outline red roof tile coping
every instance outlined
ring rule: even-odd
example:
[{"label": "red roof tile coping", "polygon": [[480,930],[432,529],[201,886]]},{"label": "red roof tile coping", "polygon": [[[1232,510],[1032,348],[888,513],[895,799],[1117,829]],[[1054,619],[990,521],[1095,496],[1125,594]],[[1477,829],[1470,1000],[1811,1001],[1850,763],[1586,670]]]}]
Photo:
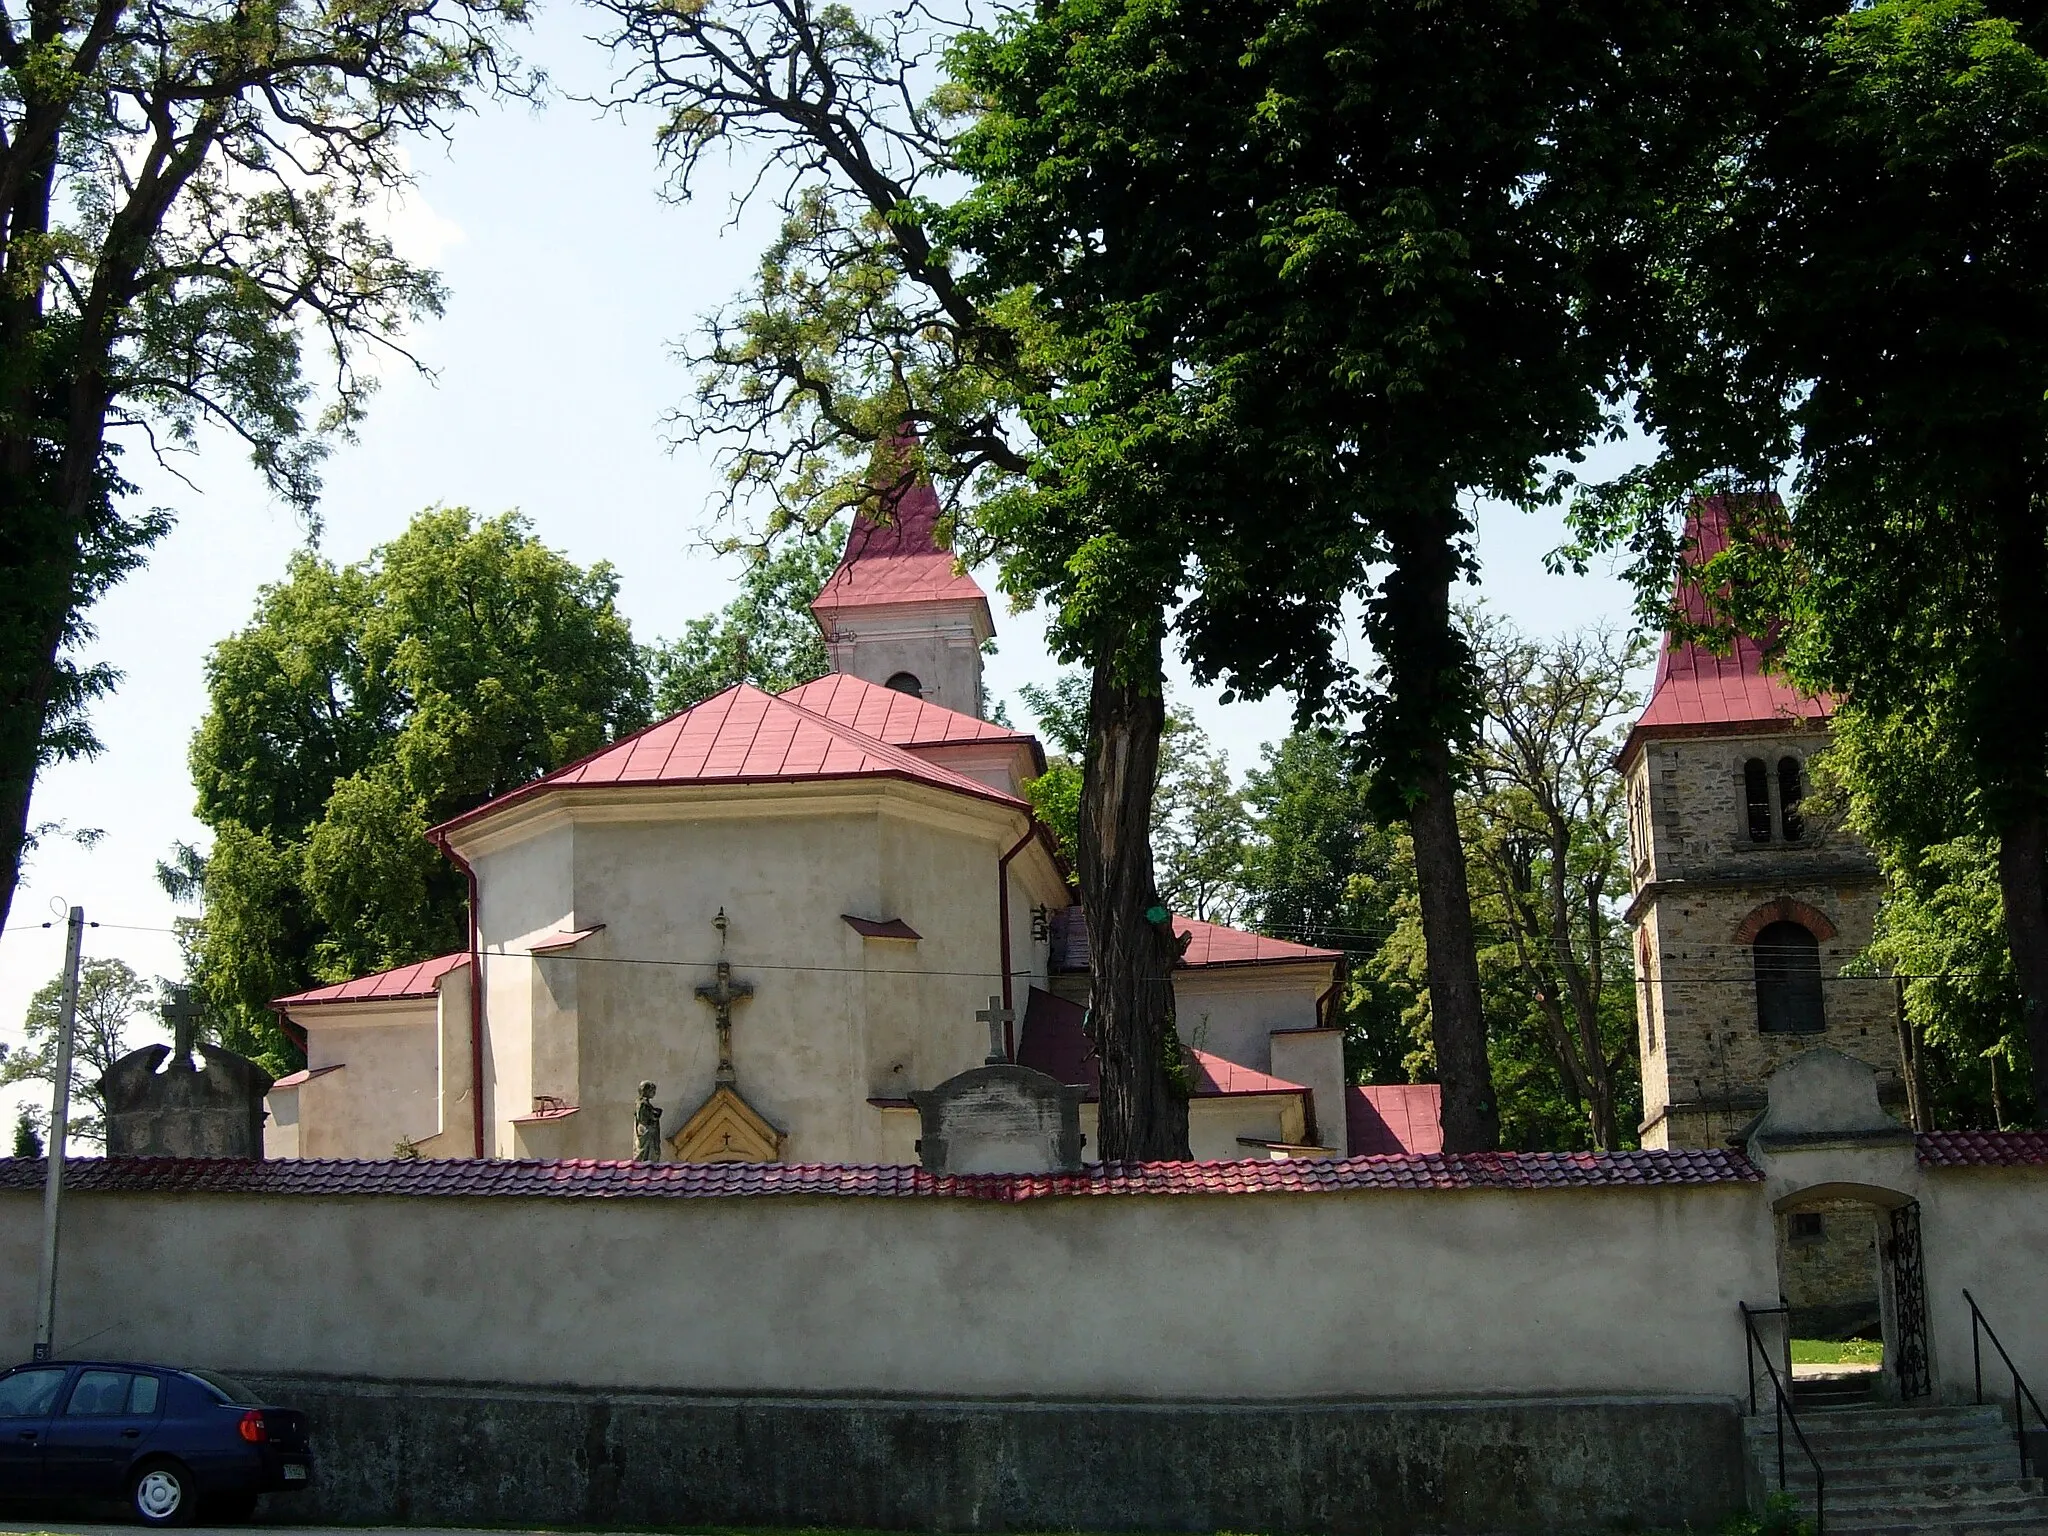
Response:
[{"label": "red roof tile coping", "polygon": [[891,745],[907,749],[983,742],[1020,745],[1037,752],[1037,739],[1029,734],[939,706],[924,699],[847,674],[836,673],[807,682],[777,696]]},{"label": "red roof tile coping", "polygon": [[[1010,1203],[1059,1197],[1320,1194],[1377,1191],[1432,1192],[1671,1187],[1760,1182],[1761,1176],[1739,1153],[1724,1149],[1616,1152],[1443,1154],[1323,1160],[1097,1164],[1073,1174],[935,1176],[916,1166],[813,1164],[697,1164],[581,1161],[393,1160],[74,1159],[67,1161],[66,1190],[73,1193],[451,1197],[718,1198],[781,1195],[838,1198],[962,1198]],[[45,1171],[42,1160],[0,1159],[0,1192],[39,1192]]]},{"label": "red roof tile coping", "polygon": [[785,698],[739,683],[679,713],[440,825],[432,833],[441,835],[552,789],[803,782],[874,776],[914,781],[1022,809],[1024,801],[826,717]]},{"label": "red roof tile coping", "polygon": [[[986,595],[972,576],[957,568],[955,555],[938,547],[936,531],[942,508],[929,478],[919,472],[909,485],[884,491],[888,520],[875,522],[865,514],[856,515],[841,562],[810,607],[821,616],[843,608],[967,600],[986,604]],[[877,459],[907,465],[915,449],[916,435],[907,430],[881,449]]]},{"label": "red roof tile coping", "polygon": [[1916,1137],[1919,1163],[1935,1168],[1980,1167],[2048,1167],[2048,1131],[2008,1131],[2002,1132],[1936,1131],[1921,1133]]},{"label": "red roof tile coping", "polygon": [[1353,1085],[1345,1093],[1347,1144],[1350,1155],[1433,1154],[1442,1151],[1441,1087],[1434,1084],[1408,1084],[1400,1085]]},{"label": "red roof tile coping", "polygon": [[341,1003],[385,1001],[427,998],[435,995],[441,978],[449,972],[467,966],[469,958],[467,952],[457,952],[275,999],[271,1008],[297,1007]]},{"label": "red roof tile coping", "polygon": [[[1631,731],[1621,755],[1625,763],[1645,738],[1710,734],[1738,726],[1805,725],[1826,719],[1833,708],[1832,699],[1804,694],[1764,667],[1763,646],[1754,637],[1737,636],[1729,653],[1723,656],[1694,640],[1675,643],[1667,633],[1660,657],[1651,699]],[[1727,498],[1715,495],[1695,501],[1685,529],[1688,572],[1727,550],[1730,541]],[[1674,596],[1687,618],[1703,624],[1709,617],[1705,595],[1694,576],[1684,574]]]}]

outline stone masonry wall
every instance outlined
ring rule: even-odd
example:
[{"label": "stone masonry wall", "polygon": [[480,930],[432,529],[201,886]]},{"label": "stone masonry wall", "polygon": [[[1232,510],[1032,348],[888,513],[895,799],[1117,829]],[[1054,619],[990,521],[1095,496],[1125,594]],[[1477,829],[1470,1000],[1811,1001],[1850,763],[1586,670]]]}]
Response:
[{"label": "stone masonry wall", "polygon": [[[1775,777],[1780,758],[1790,754],[1805,763],[1826,744],[1825,732],[1790,731],[1778,734],[1651,741],[1629,766],[1637,897],[1631,910],[1638,929],[1639,1033],[1644,1065],[1645,1146],[1696,1146],[1722,1144],[1762,1108],[1764,1080],[1782,1063],[1822,1043],[1870,1063],[1879,1073],[1881,1094],[1890,1101],[1902,1100],[1893,987],[1886,978],[1843,977],[1840,971],[1871,939],[1880,892],[1876,868],[1866,849],[1847,830],[1810,816],[1802,840],[1783,842]],[[1821,1034],[1767,1034],[1758,1029],[1753,951],[1739,932],[1760,907],[1783,899],[1813,911],[1835,932],[1818,934],[1827,1029]],[[1766,762],[1773,791],[1773,841],[1758,845],[1749,833],[1742,767],[1752,756]]]},{"label": "stone masonry wall", "polygon": [[[1800,1204],[1776,1217],[1780,1282],[1784,1298],[1792,1308],[1795,1337],[1878,1337],[1880,1325],[1878,1219],[1875,1208],[1863,1201],[1819,1200]],[[1818,1237],[1795,1234],[1796,1216],[1819,1216],[1822,1231]]]}]

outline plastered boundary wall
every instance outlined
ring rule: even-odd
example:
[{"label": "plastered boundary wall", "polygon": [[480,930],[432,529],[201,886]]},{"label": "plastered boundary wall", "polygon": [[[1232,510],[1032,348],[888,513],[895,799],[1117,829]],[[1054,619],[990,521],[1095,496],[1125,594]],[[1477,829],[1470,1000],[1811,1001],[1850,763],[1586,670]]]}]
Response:
[{"label": "plastered boundary wall", "polygon": [[[1753,1183],[1649,1188],[1039,1198],[1009,1205],[973,1199],[768,1196],[687,1199],[71,1193],[67,1195],[57,1339],[63,1352],[185,1361],[252,1373],[699,1393],[1048,1398],[1196,1403],[1570,1394],[1736,1398],[1746,1382],[1736,1303],[1776,1295],[1771,1212]],[[40,1201],[26,1192],[0,1194],[0,1344],[19,1359],[29,1354]]]}]

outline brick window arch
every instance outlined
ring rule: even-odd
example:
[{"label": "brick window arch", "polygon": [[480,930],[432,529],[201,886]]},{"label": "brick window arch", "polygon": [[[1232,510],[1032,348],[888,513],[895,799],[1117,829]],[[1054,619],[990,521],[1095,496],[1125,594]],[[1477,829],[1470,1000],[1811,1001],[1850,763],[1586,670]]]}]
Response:
[{"label": "brick window arch", "polygon": [[1796,923],[1806,929],[1817,941],[1824,942],[1835,939],[1838,929],[1824,914],[1804,902],[1786,897],[1764,903],[1752,911],[1735,931],[1734,943],[1745,946],[1753,944],[1764,929],[1771,924],[1780,921]]}]

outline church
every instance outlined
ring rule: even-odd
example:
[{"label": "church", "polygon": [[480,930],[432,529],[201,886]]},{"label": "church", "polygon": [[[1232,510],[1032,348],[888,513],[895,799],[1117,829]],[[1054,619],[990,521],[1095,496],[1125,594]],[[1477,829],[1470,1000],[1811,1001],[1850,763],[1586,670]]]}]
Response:
[{"label": "church", "polygon": [[[1046,761],[1035,737],[985,718],[981,657],[995,630],[987,595],[937,542],[937,495],[923,482],[903,492],[887,521],[856,520],[839,566],[813,604],[832,670],[778,696],[741,684],[433,829],[431,839],[470,881],[471,942],[464,951],[278,999],[273,1005],[307,1061],[268,1093],[267,1156],[278,1158],[620,1159],[651,1150],[668,1162],[915,1164],[919,1116],[910,1096],[990,1060],[1008,1059],[1091,1089],[1081,1124],[1093,1160],[1095,1064],[1084,1024],[1089,988],[1089,938],[1057,847],[1022,795]],[[1196,1064],[1190,1146],[1197,1160],[1326,1158],[1441,1149],[1434,1086],[1357,1087],[1347,1082],[1337,1013],[1342,953],[1177,917],[1189,945],[1174,978],[1179,1028]]]}]

